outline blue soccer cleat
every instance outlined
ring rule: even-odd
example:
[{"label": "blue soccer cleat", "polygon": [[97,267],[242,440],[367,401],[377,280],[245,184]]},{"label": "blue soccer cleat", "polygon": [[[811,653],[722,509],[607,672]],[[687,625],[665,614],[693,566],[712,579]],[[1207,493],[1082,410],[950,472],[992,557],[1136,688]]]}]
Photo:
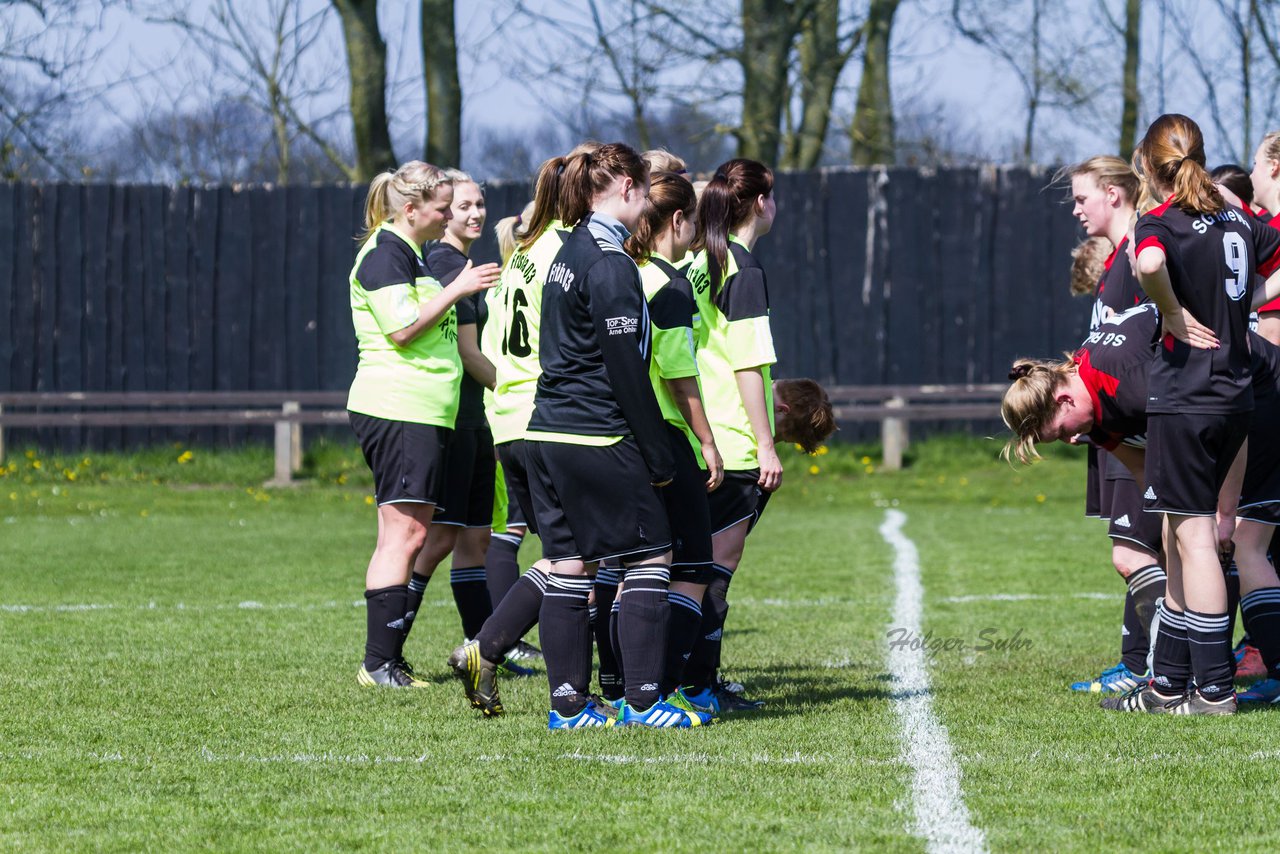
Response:
[{"label": "blue soccer cleat", "polygon": [[1071,683],[1071,691],[1094,693],[1126,693],[1141,685],[1147,684],[1151,678],[1150,673],[1140,674],[1135,674],[1122,662],[1103,671],[1096,679]]},{"label": "blue soccer cleat", "polygon": [[1268,678],[1254,684],[1244,691],[1236,695],[1239,703],[1269,704],[1280,703],[1280,680]]},{"label": "blue soccer cleat", "polygon": [[707,689],[697,692],[691,692],[688,686],[677,691],[689,705],[695,711],[714,716],[720,714],[720,702],[714,689]]},{"label": "blue soccer cleat", "polygon": [[549,711],[548,730],[574,729],[612,726],[613,722],[603,709],[593,702],[589,702],[578,714],[566,718],[554,710]]},{"label": "blue soccer cleat", "polygon": [[711,722],[711,716],[697,711],[687,711],[664,701],[659,701],[643,712],[636,711],[623,700],[619,706],[617,716],[611,723],[615,726],[641,726],[653,728],[687,728],[705,726]]},{"label": "blue soccer cleat", "polygon": [[536,671],[532,669],[516,663],[511,657],[507,657],[497,665],[496,670],[498,675],[510,678],[528,678],[536,675]]}]

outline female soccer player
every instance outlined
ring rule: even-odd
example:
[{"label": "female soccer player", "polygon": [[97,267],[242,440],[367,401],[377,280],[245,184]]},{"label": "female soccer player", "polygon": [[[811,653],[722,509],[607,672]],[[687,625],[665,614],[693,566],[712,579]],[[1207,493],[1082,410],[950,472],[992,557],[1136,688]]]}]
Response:
[{"label": "female soccer player", "polygon": [[1227,476],[1233,469],[1243,474],[1244,448],[1253,401],[1247,324],[1256,273],[1271,274],[1280,262],[1280,231],[1262,227],[1241,209],[1227,206],[1206,171],[1200,128],[1188,117],[1166,113],[1153,123],[1134,155],[1134,167],[1160,204],[1140,218],[1135,228],[1136,268],[1143,288],[1160,309],[1166,335],[1151,370],[1148,389],[1148,441],[1145,473],[1144,510],[1164,514],[1168,581],[1154,650],[1152,683],[1106,705],[1121,711],[1157,711],[1181,714],[1230,714],[1236,711],[1226,587],[1219,561],[1219,548],[1229,544],[1240,490]]},{"label": "female soccer player", "polygon": [[[478,291],[460,300],[455,307],[457,322],[457,346],[463,366],[455,428],[451,436],[444,477],[442,510],[433,516],[426,543],[417,558],[409,584],[408,614],[415,614],[421,603],[426,586],[441,560],[452,552],[451,587],[466,638],[476,634],[492,611],[485,574],[485,560],[493,512],[495,464],[492,435],[486,423],[483,408],[483,391],[493,385],[494,368],[478,347],[478,335],[487,317],[483,295]],[[444,173],[454,188],[451,215],[442,240],[431,245],[424,258],[428,274],[447,287],[467,266],[471,245],[482,235],[487,213],[482,189],[466,173],[451,168]],[[406,635],[411,629],[414,621],[406,616]]]},{"label": "female soccer player", "polygon": [[[539,167],[531,209],[516,232],[516,248],[503,266],[500,283],[485,297],[490,318],[481,337],[481,351],[495,367],[495,385],[486,410],[506,482],[508,505],[534,533],[538,533],[530,495],[525,438],[540,372],[539,350],[542,289],[552,262],[569,234],[558,219],[561,180],[570,157],[596,149],[599,143],[583,143],[567,156],[550,158]],[[498,667],[507,651],[538,622],[550,564],[540,559],[511,587],[471,642],[454,649],[447,662],[462,682],[469,701],[488,718],[503,714],[496,678]]]},{"label": "female soccer player", "polygon": [[[1071,690],[1093,692],[1126,692],[1147,679],[1147,653],[1150,645],[1149,630],[1157,599],[1164,594],[1165,573],[1160,565],[1161,527],[1159,516],[1142,513],[1142,497],[1129,470],[1104,450],[1090,446],[1089,455],[1087,515],[1097,515],[1109,521],[1108,534],[1112,541],[1112,563],[1126,585],[1120,662],[1093,678],[1071,683]],[[1119,157],[1100,155],[1069,168],[1074,214],[1090,237],[1105,237],[1113,247],[1097,286],[1090,331],[1097,331],[1105,320],[1147,300],[1130,265],[1127,252],[1129,226],[1135,215],[1139,184],[1132,167]]]},{"label": "female soccer player", "polygon": [[670,612],[666,664],[659,691],[662,696],[675,695],[702,621],[701,603],[712,574],[712,529],[707,495],[720,485],[724,470],[701,397],[693,338],[694,296],[690,282],[677,270],[695,236],[696,199],[690,181],[673,171],[650,172],[648,203],[634,233],[626,240],[625,249],[637,261],[652,326],[651,383],[667,426],[667,435],[677,467],[676,479],[662,491],[674,542],[669,592]]},{"label": "female soccer player", "polygon": [[758,239],[769,232],[776,212],[771,171],[762,164],[745,158],[722,163],[704,189],[698,205],[698,235],[693,246],[700,251],[689,268],[688,277],[694,288],[698,314],[696,329],[698,366],[709,419],[726,468],[723,485],[710,495],[713,536],[714,574],[703,601],[703,625],[685,672],[685,694],[701,709],[741,710],[758,708],[760,704],[721,689],[717,703],[716,681],[724,622],[728,612],[727,589],[742,557],[746,536],[761,514],[769,495],[781,485],[782,467],[774,446],[771,367],[776,360],[769,322],[769,302],[764,270],[750,252]]},{"label": "female soccer player", "polygon": [[[1252,203],[1266,211],[1258,214],[1258,219],[1272,227],[1279,225],[1274,219],[1275,212],[1280,211],[1280,130],[1266,134],[1254,154],[1252,169],[1249,176],[1253,191]],[[1261,306],[1258,310],[1257,332],[1271,342],[1280,344],[1280,300],[1273,300]]]},{"label": "female soccer player", "polygon": [[[539,622],[551,694],[550,729],[573,729],[611,724],[687,728],[709,722],[709,717],[664,703],[659,690],[665,656],[672,537],[658,487],[665,487],[678,475],[663,418],[649,381],[651,329],[639,273],[622,244],[644,212],[649,172],[635,150],[614,142],[568,158],[562,179],[560,217],[576,225],[552,264],[543,289],[540,358],[542,369],[526,439],[531,489],[544,558],[552,562]],[[588,696],[591,673],[588,597],[595,564],[606,558],[619,558],[625,568],[618,622],[625,697],[614,719]]]},{"label": "female soccer player", "polygon": [[452,185],[437,167],[416,160],[373,178],[367,196],[361,249],[350,274],[350,297],[360,358],[348,399],[350,421],[374,476],[378,518],[378,541],[366,573],[367,633],[365,657],[357,676],[360,684],[405,687],[420,685],[401,656],[407,621],[408,578],[440,497],[446,446],[456,416],[461,368],[456,342],[455,303],[494,284],[498,273],[497,265],[466,266],[446,288],[425,274],[421,245],[442,236],[451,215]]}]

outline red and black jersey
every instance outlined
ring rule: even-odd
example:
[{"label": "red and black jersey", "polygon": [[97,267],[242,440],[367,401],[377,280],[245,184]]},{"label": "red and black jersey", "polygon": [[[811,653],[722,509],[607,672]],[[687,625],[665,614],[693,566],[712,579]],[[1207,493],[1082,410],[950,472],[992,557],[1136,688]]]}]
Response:
[{"label": "red and black jersey", "polygon": [[1144,304],[1110,317],[1088,336],[1073,358],[1079,374],[1089,392],[1094,412],[1094,425],[1088,436],[1094,444],[1109,450],[1126,440],[1131,444],[1141,445],[1147,422],[1148,377],[1152,366],[1158,341],[1159,315],[1153,303]]},{"label": "red and black jersey", "polygon": [[1225,414],[1250,410],[1253,406],[1248,339],[1248,323],[1255,273],[1267,276],[1280,264],[1280,231],[1260,225],[1257,220],[1230,204],[1217,214],[1187,212],[1168,201],[1140,218],[1135,229],[1138,254],[1152,245],[1163,249],[1175,298],[1195,319],[1215,332],[1222,346],[1215,350],[1198,350],[1166,334],[1149,379],[1147,412],[1152,413],[1190,413]]},{"label": "red and black jersey", "polygon": [[1149,302],[1149,298],[1142,289],[1132,269],[1125,250],[1128,240],[1126,236],[1105,261],[1105,272],[1098,282],[1095,293],[1095,302],[1089,330],[1096,331],[1102,322],[1111,316],[1122,313],[1142,303]]}]

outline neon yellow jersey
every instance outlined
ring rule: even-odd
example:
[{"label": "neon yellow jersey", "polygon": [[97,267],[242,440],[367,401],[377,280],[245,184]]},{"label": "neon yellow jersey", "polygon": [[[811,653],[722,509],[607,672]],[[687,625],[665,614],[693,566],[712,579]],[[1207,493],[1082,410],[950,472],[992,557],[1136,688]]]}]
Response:
[{"label": "neon yellow jersey", "polygon": [[649,313],[652,330],[652,357],[650,363],[649,376],[664,419],[683,432],[690,442],[700,467],[706,468],[699,442],[673,398],[665,380],[698,376],[693,327],[695,304],[692,288],[686,277],[667,259],[657,254],[639,267],[644,293],[649,305]]},{"label": "neon yellow jersey", "polygon": [[380,226],[361,248],[350,275],[350,302],[360,358],[347,402],[348,410],[379,418],[453,428],[457,412],[462,368],[458,351],[456,315],[452,306],[440,321],[403,347],[397,346],[389,335],[413,324],[419,316],[419,307],[442,290],[440,283],[426,274],[421,248],[387,222]]},{"label": "neon yellow jersey", "polygon": [[774,424],[771,368],[776,358],[770,327],[767,283],[763,269],[740,240],[731,234],[723,283],[713,299],[711,292],[705,252],[699,252],[688,267],[687,276],[693,289],[697,312],[694,318],[696,354],[704,403],[717,445],[727,470],[751,470],[759,467],[757,442],[738,388],[734,372],[759,367],[763,377],[766,409],[772,432]]},{"label": "neon yellow jersey", "polygon": [[525,438],[526,429],[534,407],[534,398],[541,369],[538,352],[542,289],[548,270],[569,231],[556,220],[526,251],[516,250],[504,265],[498,285],[485,294],[489,317],[481,335],[481,350],[495,367],[496,381],[492,396],[486,395],[486,412],[495,442],[499,444]]}]

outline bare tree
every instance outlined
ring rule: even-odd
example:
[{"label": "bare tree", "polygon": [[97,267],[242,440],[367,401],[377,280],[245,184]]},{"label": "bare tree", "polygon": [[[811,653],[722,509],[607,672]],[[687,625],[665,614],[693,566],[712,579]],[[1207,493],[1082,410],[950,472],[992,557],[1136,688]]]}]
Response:
[{"label": "bare tree", "polygon": [[852,131],[852,160],[855,165],[869,165],[894,162],[895,157],[894,123],[892,97],[889,79],[889,66],[892,22],[901,0],[871,0],[865,27],[865,46],[863,67]]},{"label": "bare tree", "polygon": [[849,60],[862,42],[866,31],[863,21],[853,14],[842,15],[840,0],[818,0],[813,10],[802,19],[797,51],[799,60],[798,86],[801,116],[798,127],[792,127],[789,119],[781,167],[796,169],[811,169],[818,165],[822,157],[832,117],[832,106],[840,79]]},{"label": "bare tree", "polygon": [[386,105],[386,76],[387,48],[378,28],[377,17],[377,0],[331,0],[341,16],[346,46],[350,85],[350,110],[357,156],[352,178],[356,180],[367,180],[379,171],[394,167],[397,163],[391,144]]},{"label": "bare tree", "polygon": [[427,129],[425,151],[426,160],[434,164],[458,166],[461,162],[461,132],[462,96],[458,73],[454,1],[450,0],[422,0],[420,25],[426,99]]}]

